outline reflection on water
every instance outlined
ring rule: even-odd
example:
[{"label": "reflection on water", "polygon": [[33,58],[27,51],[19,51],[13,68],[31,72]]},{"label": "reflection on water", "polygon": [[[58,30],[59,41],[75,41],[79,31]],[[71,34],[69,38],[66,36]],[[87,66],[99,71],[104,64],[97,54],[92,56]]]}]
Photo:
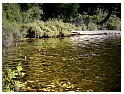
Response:
[{"label": "reflection on water", "polygon": [[21,63],[24,70],[24,72],[27,74],[19,81],[26,82],[26,86],[25,89],[21,89],[20,91],[29,91],[33,92],[48,91],[59,91],[64,92],[62,91],[89,92],[117,92],[121,91],[121,39],[120,35],[114,35],[110,36],[102,35],[97,35],[89,36],[83,35],[85,36],[78,36],[65,38],[61,39],[57,38],[41,39],[26,39],[20,42],[22,43],[17,46],[18,47],[10,47],[6,53],[4,48],[3,51],[3,55],[2,59],[3,61],[2,65],[3,71],[4,71],[6,67],[13,69],[20,63]]}]

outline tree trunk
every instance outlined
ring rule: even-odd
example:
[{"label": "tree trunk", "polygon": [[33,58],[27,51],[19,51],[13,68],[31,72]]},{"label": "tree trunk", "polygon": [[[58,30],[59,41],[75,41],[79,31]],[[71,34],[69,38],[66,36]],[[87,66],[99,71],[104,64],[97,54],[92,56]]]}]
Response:
[{"label": "tree trunk", "polygon": [[109,19],[112,14],[112,11],[109,11],[108,15],[106,16],[104,20],[99,23],[100,24],[102,25],[104,23]]}]

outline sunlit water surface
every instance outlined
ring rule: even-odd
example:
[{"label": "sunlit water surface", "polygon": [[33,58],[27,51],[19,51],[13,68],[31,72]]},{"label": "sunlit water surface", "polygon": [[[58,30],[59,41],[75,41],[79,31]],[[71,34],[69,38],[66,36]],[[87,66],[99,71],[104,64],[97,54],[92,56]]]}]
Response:
[{"label": "sunlit water surface", "polygon": [[83,36],[78,36],[63,38],[35,39],[24,39],[22,42],[21,40],[19,44],[20,45],[11,47],[6,51],[3,48],[2,65],[3,72],[7,66],[8,67],[12,69],[15,69],[18,64],[21,63],[23,70],[26,74],[23,78],[19,79],[22,82],[27,83],[25,89],[20,89],[20,91],[29,91],[33,92],[50,91],[56,92],[54,91],[59,91],[63,92],[67,91],[96,92],[117,92],[121,91],[121,36],[119,35],[85,35]]}]

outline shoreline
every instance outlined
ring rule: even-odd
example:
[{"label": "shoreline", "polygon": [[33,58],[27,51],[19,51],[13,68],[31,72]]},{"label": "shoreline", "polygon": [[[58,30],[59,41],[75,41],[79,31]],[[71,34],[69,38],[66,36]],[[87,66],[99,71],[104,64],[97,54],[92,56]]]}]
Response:
[{"label": "shoreline", "polygon": [[108,34],[121,34],[121,31],[109,30],[105,30],[91,31],[79,31],[73,30],[73,32],[72,30],[70,34],[73,35],[77,35],[75,34],[82,35],[95,35]]}]

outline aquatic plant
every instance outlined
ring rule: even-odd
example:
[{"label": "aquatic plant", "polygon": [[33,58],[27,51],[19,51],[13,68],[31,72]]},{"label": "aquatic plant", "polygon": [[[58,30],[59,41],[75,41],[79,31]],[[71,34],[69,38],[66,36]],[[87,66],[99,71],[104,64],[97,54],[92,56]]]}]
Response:
[{"label": "aquatic plant", "polygon": [[21,64],[17,64],[19,65],[16,67],[16,70],[11,70],[13,69],[8,68],[4,71],[2,73],[2,91],[5,92],[12,92],[17,91],[15,92],[19,91],[20,88],[25,86],[25,84],[19,81],[18,81],[14,79],[21,78],[26,74],[23,72],[22,73],[23,67],[22,69]]}]

